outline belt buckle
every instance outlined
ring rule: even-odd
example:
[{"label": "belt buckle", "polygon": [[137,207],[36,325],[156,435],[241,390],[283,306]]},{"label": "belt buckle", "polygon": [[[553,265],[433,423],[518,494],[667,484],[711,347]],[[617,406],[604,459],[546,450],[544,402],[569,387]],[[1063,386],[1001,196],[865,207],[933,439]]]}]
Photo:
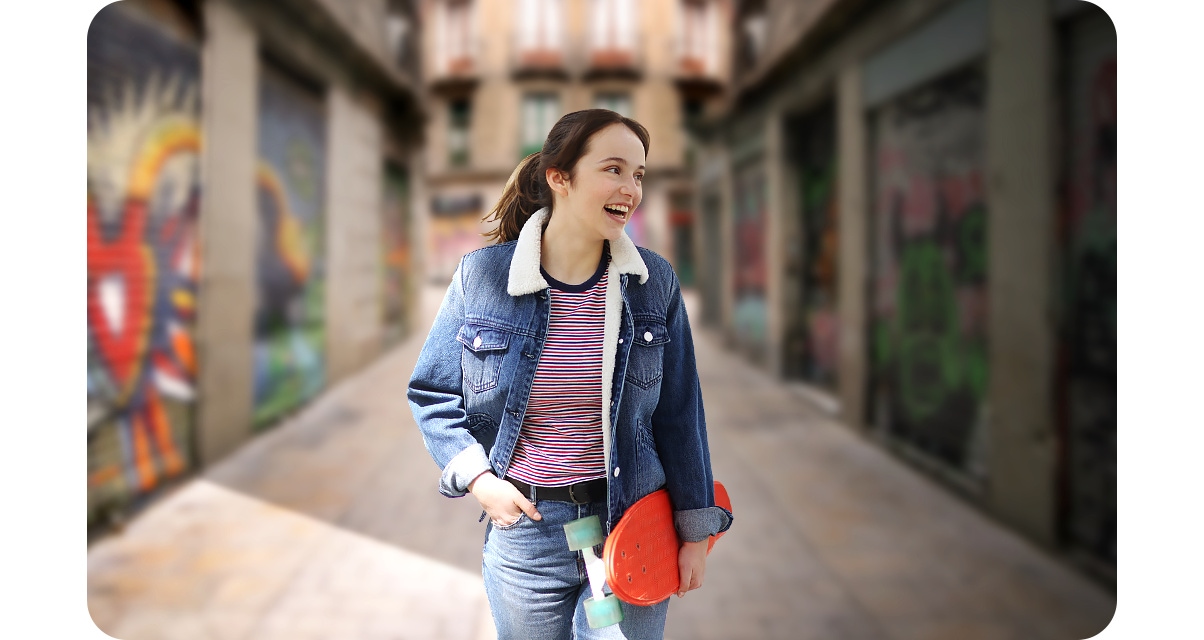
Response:
[{"label": "belt buckle", "polygon": [[567,486],[570,499],[574,504],[588,504],[588,495],[586,501],[580,501],[575,497],[573,487],[575,486],[571,484]]}]

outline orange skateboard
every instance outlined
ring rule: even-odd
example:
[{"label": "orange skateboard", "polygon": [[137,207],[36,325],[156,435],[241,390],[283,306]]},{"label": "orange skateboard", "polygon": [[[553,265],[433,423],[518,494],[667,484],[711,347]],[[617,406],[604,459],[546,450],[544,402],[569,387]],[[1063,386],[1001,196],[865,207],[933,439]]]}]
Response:
[{"label": "orange skateboard", "polygon": [[[592,629],[619,623],[623,619],[618,600],[645,606],[663,601],[676,592],[680,585],[678,558],[680,544],[673,521],[672,507],[666,490],[661,489],[641,499],[631,506],[605,540],[602,558],[596,556],[592,547],[604,541],[597,515],[580,519],[564,525],[571,550],[582,550],[585,557],[587,574],[594,597],[584,601],[587,620]],[[731,511],[730,499],[724,486],[715,481],[715,504]],[[613,593],[607,596],[601,590],[604,578]],[[718,538],[721,534],[709,538],[708,554]]]}]

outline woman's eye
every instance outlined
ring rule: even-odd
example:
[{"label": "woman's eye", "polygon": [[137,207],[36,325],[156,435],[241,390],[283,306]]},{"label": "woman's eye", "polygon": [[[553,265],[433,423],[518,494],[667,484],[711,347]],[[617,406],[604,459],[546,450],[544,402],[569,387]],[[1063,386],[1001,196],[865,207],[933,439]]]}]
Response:
[{"label": "woman's eye", "polygon": [[644,175],[642,174],[636,174],[635,177],[637,181],[642,181],[644,177]]},{"label": "woman's eye", "polygon": [[607,169],[607,170],[612,172],[617,175],[621,174],[619,168],[615,167],[612,167]]}]

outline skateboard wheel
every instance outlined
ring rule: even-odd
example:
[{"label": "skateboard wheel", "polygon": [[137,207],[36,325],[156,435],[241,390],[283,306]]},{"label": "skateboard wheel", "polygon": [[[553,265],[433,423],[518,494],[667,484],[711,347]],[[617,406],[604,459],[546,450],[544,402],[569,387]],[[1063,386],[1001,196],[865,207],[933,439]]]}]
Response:
[{"label": "skateboard wheel", "polygon": [[600,544],[604,541],[599,517],[594,515],[572,521],[564,525],[565,532],[570,550],[577,551]]},{"label": "skateboard wheel", "polygon": [[597,629],[619,623],[623,620],[623,615],[619,600],[614,594],[604,596],[602,599],[587,598],[584,602],[584,607],[588,623],[591,628]]}]

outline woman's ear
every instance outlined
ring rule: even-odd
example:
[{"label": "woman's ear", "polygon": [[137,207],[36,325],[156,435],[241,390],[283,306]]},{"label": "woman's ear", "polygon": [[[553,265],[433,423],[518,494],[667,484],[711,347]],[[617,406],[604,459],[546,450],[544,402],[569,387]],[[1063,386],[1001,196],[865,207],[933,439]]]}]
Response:
[{"label": "woman's ear", "polygon": [[555,193],[561,196],[567,196],[569,185],[568,174],[554,167],[548,167],[545,172],[545,178],[550,189]]}]

